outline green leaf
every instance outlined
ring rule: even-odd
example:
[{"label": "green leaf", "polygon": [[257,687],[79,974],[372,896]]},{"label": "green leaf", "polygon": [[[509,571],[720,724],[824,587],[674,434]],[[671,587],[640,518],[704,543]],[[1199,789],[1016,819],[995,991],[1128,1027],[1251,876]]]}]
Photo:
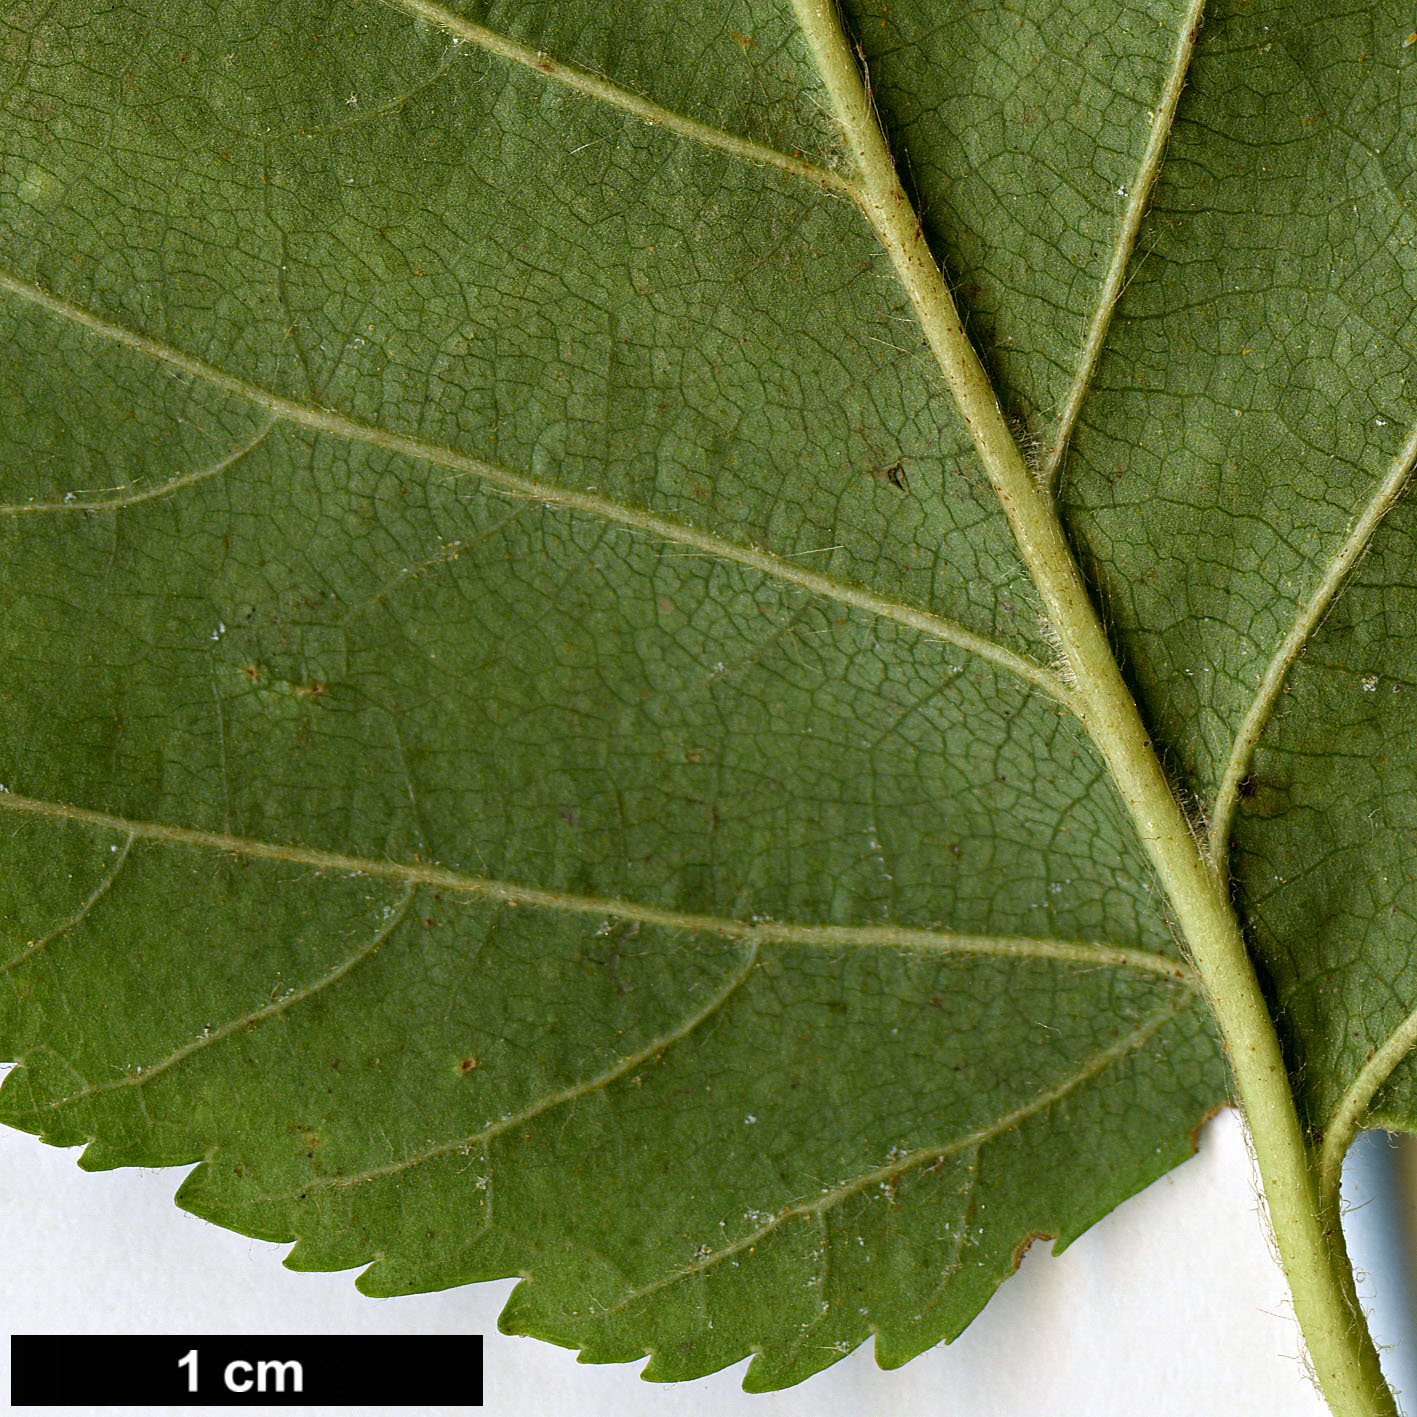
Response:
[{"label": "green leaf", "polygon": [[[750,1389],[795,1383],[872,1337],[887,1367],[963,1330],[1037,1234],[1064,1243],[1193,1150],[1194,1131],[1229,1087],[1215,1030],[1150,858],[1081,711],[1047,614],[896,270],[870,225],[814,54],[787,4],[436,5],[427,0],[54,3],[0,18],[0,413],[4,611],[0,618],[0,1051],[15,1059],[0,1116],[104,1166],[193,1164],[179,1203],[228,1227],[294,1244],[294,1269],[358,1267],[371,1295],[523,1275],[502,1324],[673,1380],[753,1357]],[[1383,1119],[1417,1126],[1401,1031],[1410,1013],[1412,635],[1410,513],[1397,497],[1411,463],[1408,46],[1399,14],[1239,4],[1199,25],[1197,7],[1028,4],[958,15],[906,0],[846,7],[880,119],[1001,397],[1088,571],[1160,754],[1235,882],[1311,1128],[1337,1138],[1380,1086]]]}]

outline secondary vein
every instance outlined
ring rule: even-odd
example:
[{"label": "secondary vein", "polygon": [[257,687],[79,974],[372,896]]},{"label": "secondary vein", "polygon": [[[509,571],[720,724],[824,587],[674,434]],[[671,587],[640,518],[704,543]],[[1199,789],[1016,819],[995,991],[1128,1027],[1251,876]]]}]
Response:
[{"label": "secondary vein", "polygon": [[280,420],[273,414],[255,434],[216,462],[197,470],[148,487],[130,490],[131,484],[109,490],[120,495],[105,497],[69,493],[62,498],[0,505],[0,516],[16,516],[36,513],[109,511],[165,497],[183,488],[219,475],[237,463],[261,445]]},{"label": "secondary vein", "polygon": [[467,475],[548,506],[564,507],[750,567],[770,577],[870,614],[888,618],[976,655],[1037,687],[1072,711],[1074,693],[1054,671],[946,618],[797,566],[789,559],[593,494],[537,481],[512,470],[450,449],[369,425],[334,412],[289,400],[149,337],[116,324],[1,270],[0,289],[104,338],[268,411],[278,420],[348,442],[364,444]]},{"label": "secondary vein", "polygon": [[465,1154],[559,1106],[599,1091],[630,1073],[691,1035],[707,1020],[722,1011],[756,969],[759,957],[758,946],[751,948],[742,964],[709,1000],[680,1024],[591,1078],[552,1093],[521,1110],[468,1135],[435,1144],[424,1151],[362,1172],[316,1178],[288,1196],[273,1199],[301,1198],[317,1190],[348,1187],[404,1171],[451,1153]]},{"label": "secondary vein", "polygon": [[1319,1163],[1321,1201],[1327,1207],[1336,1209],[1339,1200],[1342,1164],[1347,1151],[1365,1120],[1373,1098],[1397,1066],[1417,1045],[1417,1009],[1414,1009],[1370,1055],[1338,1103],[1323,1134]]},{"label": "secondary vein", "polygon": [[507,904],[589,916],[614,918],[754,943],[835,949],[883,948],[1038,959],[1096,967],[1125,968],[1159,975],[1194,989],[1198,986],[1189,965],[1161,954],[1104,943],[881,926],[804,925],[763,919],[741,920],[673,910],[629,901],[558,892],[460,873],[432,864],[390,861],[134,819],[0,791],[0,808],[125,833],[132,838],[401,882],[410,886],[429,885],[454,893],[491,899]]},{"label": "secondary vein", "polygon": [[961,1152],[982,1146],[1057,1102],[1125,1056],[1134,1053],[1186,1006],[1185,1001],[1158,1009],[1124,1037],[1093,1056],[1071,1074],[1036,1095],[1032,1100],[991,1123],[941,1146],[919,1148],[823,1193],[812,1201],[786,1207],[750,1233],[645,1286],[635,1289],[610,1305],[594,1310],[597,1315],[615,1312],[629,1304],[708,1269],[755,1246],[790,1220],[818,1216],[869,1188],[892,1180],[912,1169],[938,1162]]},{"label": "secondary vein", "polygon": [[760,165],[776,169],[840,195],[854,196],[854,186],[847,178],[799,157],[714,127],[667,108],[577,66],[562,61],[473,22],[429,0],[377,0],[389,8],[403,11],[440,29],[460,42],[467,42],[522,67],[548,81],[628,113],[650,125],[663,127],[686,139]]},{"label": "secondary vein", "polygon": [[1067,394],[1050,449],[1039,472],[1044,484],[1056,492],[1062,464],[1080,411],[1089,390],[1117,304],[1124,289],[1129,265],[1143,218],[1159,172],[1203,16],[1205,0],[1189,0],[1157,105],[1146,148],[1131,187],[1097,305],[1084,344],[1079,365]]},{"label": "secondary vein", "polygon": [[1275,651],[1261,679],[1257,691],[1234,738],[1213,809],[1208,844],[1209,857],[1222,876],[1227,870],[1231,829],[1238,804],[1240,784],[1248,774],[1256,746],[1283,689],[1291,669],[1341,591],[1346,580],[1366,550],[1380,522],[1404,491],[1417,461],[1417,425],[1414,425],[1374,494],[1345,537],[1309,599],[1301,607],[1291,627]]},{"label": "secondary vein", "polygon": [[135,840],[131,832],[125,838],[108,871],[78,908],[40,937],[29,942],[17,955],[0,965],[0,971],[7,972],[14,969],[31,957],[47,948],[51,942],[83,922],[102,897],[106,895],[123,870]]},{"label": "secondary vein", "polygon": [[146,1084],[189,1057],[239,1032],[285,1012],[333,984],[378,950],[403,920],[418,887],[411,882],[386,920],[368,941],[350,956],[305,987],[292,990],[271,1003],[228,1022],[177,1048],[161,1060],[109,1081],[91,1084],[68,1096],[52,1100],[45,1105],[50,1109],[58,1109],[110,1091]]}]

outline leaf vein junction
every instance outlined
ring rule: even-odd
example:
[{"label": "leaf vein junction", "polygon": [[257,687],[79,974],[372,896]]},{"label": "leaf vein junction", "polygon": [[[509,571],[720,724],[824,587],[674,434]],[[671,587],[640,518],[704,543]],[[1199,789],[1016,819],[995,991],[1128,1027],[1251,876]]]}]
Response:
[{"label": "leaf vein junction", "polygon": [[1040,471],[1042,482],[1056,493],[1061,468],[1075,426],[1101,355],[1114,311],[1126,287],[1127,272],[1151,194],[1162,165],[1165,150],[1203,16],[1205,0],[1190,0],[1182,19],[1169,70],[1156,104],[1148,141],[1132,184],[1092,321],[1085,340],[1078,369],[1068,391],[1050,449]]},{"label": "leaf vein junction", "polygon": [[543,483],[509,469],[433,444],[359,422],[329,410],[305,405],[270,392],[167,345],[102,318],[1,270],[0,289],[59,317],[231,395],[266,409],[275,419],[344,441],[367,445],[477,478],[515,495],[576,511],[758,570],[765,575],[870,614],[888,618],[975,655],[1037,687],[1076,714],[1075,693],[1052,670],[944,617],[805,569],[787,559],[594,494]]},{"label": "leaf vein junction", "polygon": [[49,1102],[47,1106],[54,1110],[121,1088],[144,1085],[182,1061],[238,1032],[278,1015],[317,994],[344,976],[381,946],[404,919],[418,886],[410,883],[386,920],[369,940],[349,957],[305,987],[292,990],[270,1004],[246,1014],[214,1029],[172,1051],[166,1058],[115,1079],[90,1085],[71,1095]]},{"label": "leaf vein junction", "polygon": [[856,198],[856,184],[836,173],[801,158],[711,126],[667,108],[577,66],[555,60],[551,56],[470,21],[429,0],[377,0],[389,8],[402,11],[449,34],[458,43],[467,42],[578,93],[628,113],[650,125],[663,127],[686,139],[751,162],[776,169],[844,196]]},{"label": "leaf vein junction", "polygon": [[706,1003],[676,1027],[595,1076],[545,1097],[518,1113],[505,1117],[473,1134],[439,1143],[419,1153],[364,1172],[318,1178],[300,1187],[287,1198],[302,1197],[316,1190],[350,1186],[398,1173],[452,1152],[466,1153],[560,1105],[597,1092],[689,1036],[705,1022],[720,1012],[751,976],[759,961],[759,945],[750,946],[744,963]]},{"label": "leaf vein junction", "polygon": [[1014,1128],[1100,1074],[1117,1061],[1144,1046],[1150,1038],[1194,1000],[1183,997],[1150,1015],[1134,1030],[1095,1055],[1073,1073],[1036,1095],[1032,1100],[990,1124],[941,1146],[920,1148],[827,1191],[814,1200],[785,1208],[752,1232],[643,1287],[626,1294],[613,1304],[591,1311],[597,1315],[618,1312],[635,1301],[702,1272],[758,1244],[792,1219],[818,1216],[873,1185],[888,1182],[917,1167],[933,1164],[963,1151],[980,1148],[990,1140]]},{"label": "leaf vein junction", "polygon": [[1289,631],[1274,652],[1233,741],[1214,806],[1208,848],[1211,861],[1223,875],[1227,867],[1230,834],[1239,799],[1240,784],[1248,772],[1256,746],[1270,718],[1293,665],[1332,606],[1375,535],[1379,523],[1403,493],[1417,464],[1417,425],[1413,426],[1385,476],[1331,559],[1309,600],[1301,607]]},{"label": "leaf vein junction", "polygon": [[14,957],[6,961],[0,968],[6,971],[12,970],[27,959],[43,950],[55,939],[82,922],[101,898],[108,892],[123,869],[135,839],[134,833],[128,833],[108,872],[77,910],[41,937],[31,942]]},{"label": "leaf vein junction", "polygon": [[280,420],[273,414],[257,432],[215,463],[146,488],[135,488],[130,484],[108,490],[121,494],[109,497],[68,493],[62,498],[0,505],[0,516],[16,516],[34,513],[55,512],[96,512],[113,510],[168,496],[186,487],[221,474],[240,461],[262,444]]},{"label": "leaf vein junction", "polygon": [[1413,1009],[1370,1055],[1336,1106],[1323,1136],[1319,1160],[1320,1199],[1322,1204],[1336,1206],[1339,1200],[1343,1160],[1358,1131],[1363,1125],[1374,1097],[1398,1065],[1417,1045],[1417,1009]]},{"label": "leaf vein junction", "polygon": [[513,907],[524,906],[581,915],[618,918],[756,944],[837,948],[869,947],[1001,956],[1029,960],[1043,959],[1085,966],[1133,969],[1158,975],[1197,990],[1196,976],[1185,962],[1157,953],[1102,943],[958,933],[943,930],[874,926],[809,925],[707,916],[615,899],[567,894],[459,873],[434,865],[381,860],[132,819],[5,792],[0,793],[0,809],[86,824],[129,834],[134,838],[401,882],[411,887],[429,885],[452,892],[492,899]]}]

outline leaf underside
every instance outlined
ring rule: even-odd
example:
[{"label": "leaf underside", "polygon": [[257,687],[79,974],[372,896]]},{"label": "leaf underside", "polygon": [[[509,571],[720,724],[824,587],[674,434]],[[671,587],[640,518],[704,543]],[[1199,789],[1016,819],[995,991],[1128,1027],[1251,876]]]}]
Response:
[{"label": "leaf underside", "polygon": [[[373,1295],[522,1275],[502,1324],[673,1380],[753,1357],[749,1388],[795,1383],[871,1337],[888,1366],[962,1330],[1036,1234],[1067,1240],[1192,1151],[1194,1128],[1227,1094],[1221,1053],[1126,814],[1078,721],[1052,696],[1041,609],[903,292],[856,206],[828,102],[787,5],[299,3],[52,4],[0,7],[0,554],[7,591],[0,620],[0,1054],[21,1061],[0,1092],[0,1117],[103,1166],[197,1163],[178,1200],[224,1226],[294,1244],[295,1269],[356,1267]],[[1339,16],[1277,4],[1211,11],[1173,124],[1161,114],[1186,16],[1176,5],[1028,4],[944,17],[922,1],[847,7],[885,129],[1020,437],[1061,454],[1060,507],[1177,782],[1208,811],[1274,656],[1404,451],[1412,327],[1410,61],[1398,8]],[[1318,1126],[1412,1007],[1414,520],[1399,498],[1264,715],[1233,820],[1235,888],[1274,997],[1308,1120]],[[1124,216],[1162,122],[1168,155],[1134,244]],[[1401,1064],[1379,1099],[1384,1120],[1413,1126],[1417,1080]],[[1116,308],[1098,298],[1113,270],[1130,275]]]}]

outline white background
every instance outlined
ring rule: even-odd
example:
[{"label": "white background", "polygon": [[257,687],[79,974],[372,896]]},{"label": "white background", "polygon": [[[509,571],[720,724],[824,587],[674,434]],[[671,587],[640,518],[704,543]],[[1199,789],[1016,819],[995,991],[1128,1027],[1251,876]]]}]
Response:
[{"label": "white background", "polygon": [[[281,1267],[283,1247],[236,1236],[176,1209],[171,1200],[182,1170],[82,1173],[70,1153],[0,1128],[0,1267],[9,1332],[84,1333],[482,1333],[485,1337],[486,1411],[497,1417],[594,1417],[601,1413],[624,1417],[824,1417],[845,1413],[977,1417],[1324,1417],[1326,1410],[1305,1378],[1284,1285],[1261,1230],[1250,1161],[1238,1119],[1226,1111],[1205,1128],[1199,1155],[1117,1210],[1057,1258],[1040,1243],[964,1336],[891,1373],[876,1368],[868,1344],[834,1368],[782,1393],[749,1397],[738,1387],[745,1364],[691,1384],[656,1385],[638,1379],[638,1365],[580,1366],[570,1352],[496,1332],[496,1316],[513,1282],[385,1300],[367,1299],[354,1290],[351,1274],[299,1274]],[[8,1344],[3,1347],[0,1378],[8,1391]],[[254,1408],[315,1414],[328,1408]],[[16,1408],[36,1415],[62,1409]]]}]

